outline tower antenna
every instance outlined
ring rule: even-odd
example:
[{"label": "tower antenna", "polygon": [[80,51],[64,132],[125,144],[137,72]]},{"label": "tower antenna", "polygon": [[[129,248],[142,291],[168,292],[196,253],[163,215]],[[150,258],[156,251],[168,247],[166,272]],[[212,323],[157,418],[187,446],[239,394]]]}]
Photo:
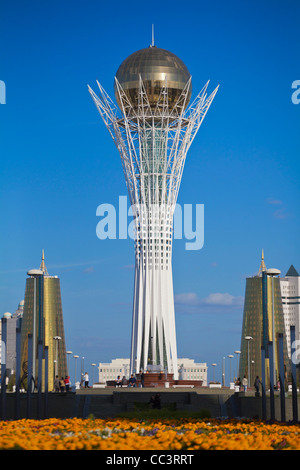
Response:
[{"label": "tower antenna", "polygon": [[154,47],[154,24],[152,24],[152,43],[151,47]]}]

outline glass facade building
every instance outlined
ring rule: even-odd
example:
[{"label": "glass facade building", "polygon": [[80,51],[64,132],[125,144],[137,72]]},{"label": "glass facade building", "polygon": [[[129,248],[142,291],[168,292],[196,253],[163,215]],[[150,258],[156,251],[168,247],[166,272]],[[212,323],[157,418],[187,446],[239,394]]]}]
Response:
[{"label": "glass facade building", "polygon": [[[281,293],[280,284],[280,279],[276,277],[266,276],[266,319],[264,323],[263,318],[263,271],[267,271],[263,259],[259,273],[255,276],[246,279],[246,284],[241,343],[241,352],[239,370],[239,374],[241,381],[244,376],[251,380],[248,386],[253,387],[254,381],[256,376],[262,377],[261,350],[263,345],[267,346],[265,365],[266,381],[268,385],[270,381],[270,369],[268,349],[268,342],[273,340],[273,322],[274,324],[275,358],[274,362],[275,366],[275,376],[277,381],[279,377],[279,356],[278,343],[279,333],[283,333],[284,343],[284,361],[286,373],[289,369],[289,362],[288,358]],[[245,337],[252,338],[247,340]]]},{"label": "glass facade building", "polygon": [[41,270],[41,275],[36,276],[29,273],[30,277],[26,281],[24,309],[21,331],[21,377],[26,377],[28,356],[28,334],[33,334],[33,355],[34,359],[33,364],[33,377],[37,380],[38,362],[38,342],[43,341],[42,379],[42,388],[44,391],[45,385],[44,381],[45,367],[45,346],[48,346],[48,390],[52,392],[54,385],[54,380],[56,373],[60,378],[67,376],[67,364],[63,317],[60,283],[60,279],[56,276],[49,276],[44,263],[44,259],[42,259]]}]

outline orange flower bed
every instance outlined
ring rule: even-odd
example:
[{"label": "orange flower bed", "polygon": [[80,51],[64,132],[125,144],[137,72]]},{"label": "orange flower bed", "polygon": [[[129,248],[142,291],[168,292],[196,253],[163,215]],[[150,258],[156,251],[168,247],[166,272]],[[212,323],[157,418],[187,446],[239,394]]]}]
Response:
[{"label": "orange flower bed", "polygon": [[269,424],[258,421],[238,420],[205,420],[187,419],[152,421],[142,422],[137,420],[121,419],[80,419],[75,418],[62,420],[58,419],[34,420],[0,421],[0,450],[14,449],[35,450],[195,450],[293,450],[300,449],[300,427],[296,425],[283,424],[279,423]]}]

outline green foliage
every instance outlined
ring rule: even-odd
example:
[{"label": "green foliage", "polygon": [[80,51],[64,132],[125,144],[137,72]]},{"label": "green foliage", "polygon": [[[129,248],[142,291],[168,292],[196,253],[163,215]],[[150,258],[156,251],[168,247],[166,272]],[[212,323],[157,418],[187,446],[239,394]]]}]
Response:
[{"label": "green foliage", "polygon": [[205,409],[200,409],[196,411],[190,412],[192,411],[178,410],[176,408],[176,403],[171,403],[163,405],[160,409],[151,409],[147,403],[138,403],[134,402],[134,411],[122,412],[115,417],[120,418],[134,419],[145,420],[178,419],[186,419],[190,418],[199,419],[211,418],[211,414],[209,410]]}]

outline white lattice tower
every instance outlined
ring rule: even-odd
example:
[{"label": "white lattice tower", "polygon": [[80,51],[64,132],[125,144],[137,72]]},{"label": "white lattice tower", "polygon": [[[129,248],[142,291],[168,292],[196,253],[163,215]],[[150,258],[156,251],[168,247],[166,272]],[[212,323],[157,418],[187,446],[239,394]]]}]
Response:
[{"label": "white lattice tower", "polygon": [[168,105],[168,85],[167,78],[160,92],[159,99],[154,109],[150,104],[143,82],[140,76],[138,94],[138,105],[134,107],[116,77],[115,84],[122,114],[98,82],[100,93],[98,97],[90,87],[88,88],[96,106],[120,153],[130,200],[135,216],[135,274],[130,365],[131,373],[141,369],[146,370],[149,365],[159,365],[166,371],[174,373],[174,380],[178,379],[177,353],[172,270],[172,248],[173,216],[187,152],[208,110],[217,91],[218,87],[207,97],[208,82],[190,106],[186,109],[187,99],[191,84],[191,78],[187,83],[174,107],[170,109]]}]

